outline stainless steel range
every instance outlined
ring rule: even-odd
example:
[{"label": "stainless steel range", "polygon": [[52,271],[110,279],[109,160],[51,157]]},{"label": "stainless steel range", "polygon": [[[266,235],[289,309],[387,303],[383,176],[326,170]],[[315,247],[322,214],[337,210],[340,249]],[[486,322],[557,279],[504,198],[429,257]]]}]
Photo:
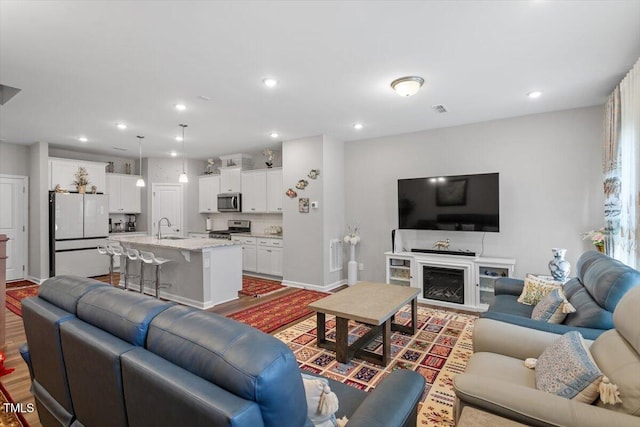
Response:
[{"label": "stainless steel range", "polygon": [[231,235],[235,233],[247,233],[251,231],[251,220],[228,220],[228,228],[225,230],[214,230],[209,232],[209,238],[224,239],[231,240]]}]

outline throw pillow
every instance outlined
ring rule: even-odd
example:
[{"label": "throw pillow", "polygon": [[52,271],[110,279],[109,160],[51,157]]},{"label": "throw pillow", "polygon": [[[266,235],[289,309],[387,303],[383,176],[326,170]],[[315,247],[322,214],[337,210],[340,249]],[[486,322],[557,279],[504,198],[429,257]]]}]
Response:
[{"label": "throw pillow", "polygon": [[528,305],[536,305],[543,297],[554,289],[562,286],[562,282],[542,278],[528,273],[524,281],[523,290],[517,301],[520,303]]},{"label": "throw pillow", "polygon": [[531,319],[543,321],[549,323],[562,323],[568,313],[572,313],[576,311],[574,307],[567,301],[562,289],[558,287],[554,289],[545,296],[535,306],[531,315]]},{"label": "throw pillow", "polygon": [[604,375],[597,366],[585,344],[581,334],[575,330],[563,335],[543,351],[535,365],[536,388],[556,395],[588,404],[594,403],[599,394],[599,386]]},{"label": "throw pillow", "polygon": [[334,392],[331,391],[326,378],[320,378],[305,374],[301,374],[305,390],[308,410],[308,417],[315,427],[339,427],[347,423],[346,416],[339,420],[336,419],[335,414],[339,406],[338,399]]}]

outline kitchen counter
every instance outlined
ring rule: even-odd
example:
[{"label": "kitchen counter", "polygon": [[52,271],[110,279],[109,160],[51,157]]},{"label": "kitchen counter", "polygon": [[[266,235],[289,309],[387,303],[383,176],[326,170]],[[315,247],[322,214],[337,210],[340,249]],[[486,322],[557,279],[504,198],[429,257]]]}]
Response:
[{"label": "kitchen counter", "polygon": [[135,231],[113,231],[109,233],[109,236],[118,235],[131,235],[135,234],[140,235],[147,235],[147,232],[143,230],[137,230]]},{"label": "kitchen counter", "polygon": [[[157,257],[169,259],[168,263],[164,264],[160,272],[161,282],[170,286],[160,288],[160,297],[169,300],[202,309],[207,309],[224,302],[238,298],[238,292],[242,287],[242,245],[229,240],[202,238],[159,239],[149,236],[126,236],[121,232],[118,236],[110,236],[111,240],[118,241],[123,247],[152,252]],[[144,263],[144,291],[155,296],[155,284],[147,279],[155,279],[155,266]],[[140,290],[139,275],[128,280],[128,287],[135,290]],[[129,272],[131,275],[140,273],[140,262],[129,263]],[[121,266],[120,285],[124,286],[124,272]]]},{"label": "kitchen counter", "polygon": [[230,240],[222,239],[180,238],[182,239],[170,239],[164,238],[160,240],[154,237],[148,236],[125,236],[119,235],[117,236],[109,236],[114,240],[122,242],[144,245],[168,248],[191,251],[201,251],[207,248],[212,248],[224,246],[231,246],[239,244]]}]

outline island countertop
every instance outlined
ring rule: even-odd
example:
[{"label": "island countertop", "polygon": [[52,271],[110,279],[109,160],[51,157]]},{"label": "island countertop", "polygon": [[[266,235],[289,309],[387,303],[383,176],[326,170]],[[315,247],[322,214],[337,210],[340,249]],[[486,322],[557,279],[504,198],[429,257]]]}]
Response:
[{"label": "island countertop", "polygon": [[182,250],[195,251],[201,251],[204,249],[217,247],[238,245],[240,243],[229,240],[223,239],[182,238],[178,239],[173,239],[167,238],[159,239],[149,236],[130,236],[119,235],[115,236],[110,236],[111,240],[117,241],[125,243],[129,243]]}]

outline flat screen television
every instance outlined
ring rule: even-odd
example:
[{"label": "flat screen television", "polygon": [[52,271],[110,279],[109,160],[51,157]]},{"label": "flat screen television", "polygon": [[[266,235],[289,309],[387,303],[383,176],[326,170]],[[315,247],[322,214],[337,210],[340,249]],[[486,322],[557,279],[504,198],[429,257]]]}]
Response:
[{"label": "flat screen television", "polygon": [[493,232],[499,232],[499,173],[494,173],[430,177],[398,180],[398,201],[399,229],[443,230]]}]

